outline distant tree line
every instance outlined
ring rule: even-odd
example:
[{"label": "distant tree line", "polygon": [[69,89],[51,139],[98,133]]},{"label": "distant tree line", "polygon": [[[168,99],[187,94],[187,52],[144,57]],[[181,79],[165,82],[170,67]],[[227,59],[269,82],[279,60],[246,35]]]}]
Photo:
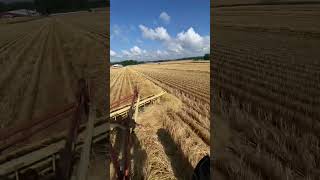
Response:
[{"label": "distant tree line", "polygon": [[192,57],[188,57],[176,59],[177,60],[191,60],[189,59],[198,60],[210,60],[210,54],[206,54],[203,56],[198,56]]},{"label": "distant tree line", "polygon": [[24,9],[35,9],[35,6],[33,2],[17,2],[7,3],[9,4],[0,2],[0,12],[11,11],[9,10]]},{"label": "distant tree line", "polygon": [[35,0],[32,2],[14,2],[6,4],[7,3],[1,3],[0,1],[0,12],[8,11],[12,10],[21,9],[35,9],[39,12],[43,14],[54,13],[65,12],[81,10],[89,10],[89,8],[92,8],[105,7],[109,6],[109,0],[98,0],[94,1],[82,0]]},{"label": "distant tree line", "polygon": [[210,54],[205,54],[203,58],[205,60],[210,60]]},{"label": "distant tree line", "polygon": [[120,62],[115,62],[111,63],[112,65],[115,64],[121,64],[123,66],[133,65],[142,64],[145,62],[143,61],[129,60],[125,60]]},{"label": "distant tree line", "polygon": [[[125,61],[116,62],[112,62],[111,65],[118,64],[120,64],[124,66],[132,65],[136,65],[146,63],[145,61],[129,60],[123,60]],[[210,60],[210,54],[205,54],[204,56],[188,57],[176,59],[173,59],[174,60],[178,61],[183,60],[191,60],[189,59],[198,60]],[[157,62],[155,63],[160,62],[158,63],[163,62],[172,61],[172,59],[171,60],[160,60],[146,61],[149,62]]]},{"label": "distant tree line", "polygon": [[105,7],[109,6],[109,0],[98,0],[94,1],[82,0],[34,0],[34,3],[36,7],[38,12],[45,13],[54,13],[65,12],[81,10],[88,10],[91,8]]},{"label": "distant tree line", "polygon": [[247,3],[243,3],[227,4],[218,5],[215,7],[229,7],[244,6],[248,6],[265,5],[290,5],[307,4],[320,4],[320,1],[316,0],[294,0],[290,1],[286,0],[258,0],[257,2]]}]

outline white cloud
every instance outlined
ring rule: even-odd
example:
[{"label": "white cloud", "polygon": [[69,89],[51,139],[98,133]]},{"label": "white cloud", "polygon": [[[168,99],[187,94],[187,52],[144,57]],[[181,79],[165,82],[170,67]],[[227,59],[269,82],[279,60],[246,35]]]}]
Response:
[{"label": "white cloud", "polygon": [[110,56],[116,56],[117,54],[115,51],[111,50],[110,51]]},{"label": "white cloud", "polygon": [[170,54],[165,50],[158,50],[156,51],[155,52],[155,53],[159,58],[168,56]]},{"label": "white cloud", "polygon": [[130,49],[131,54],[134,55],[141,55],[142,54],[142,50],[137,46],[134,46],[134,47]]},{"label": "white cloud", "polygon": [[208,53],[210,49],[210,37],[208,36],[202,36],[193,29],[193,26],[186,30],[188,31],[183,31],[177,34],[176,38],[171,38],[166,29],[162,27],[158,27],[154,29],[146,27],[142,25],[140,25],[141,32],[143,37],[148,39],[161,41],[163,44],[167,49],[167,51],[171,52],[172,54],[181,55],[188,55],[186,54],[195,55],[200,55],[206,53]]},{"label": "white cloud", "polygon": [[130,56],[132,54],[130,52],[126,50],[123,50],[121,51],[124,56]]},{"label": "white cloud", "polygon": [[122,54],[120,54],[117,56],[122,58],[120,59],[126,59],[143,60],[149,60],[154,59],[152,60],[159,59],[167,59],[170,57],[170,53],[168,51],[164,50],[160,50],[158,49],[154,51],[148,51],[137,46],[134,46],[128,50],[121,50]]},{"label": "white cloud", "polygon": [[202,52],[207,50],[210,44],[210,38],[207,36],[203,37],[196,33],[192,27],[191,27],[185,32],[183,31],[179,33],[178,34],[176,39],[179,44],[185,49],[200,52]]},{"label": "white cloud", "polygon": [[[209,53],[210,49],[210,36],[203,36],[196,32],[194,28],[191,27],[185,30],[180,32],[175,36],[170,36],[166,29],[162,27],[158,27],[154,29],[141,25],[139,27],[141,31],[143,37],[149,39],[162,43],[163,47],[155,50],[150,50],[148,51],[136,45],[131,48],[126,49],[119,52],[118,53],[114,52],[116,57],[115,58],[121,59],[150,60],[173,59],[191,56],[202,56],[206,53]],[[136,39],[136,43],[140,43],[140,39]],[[113,55],[112,49],[110,52],[111,56]],[[141,43],[139,45],[143,46]]]},{"label": "white cloud", "polygon": [[139,46],[135,46],[133,47],[128,50],[124,50],[120,51],[122,52],[122,55],[119,55],[124,58],[128,58],[141,59],[142,56],[146,56],[147,55],[147,51],[138,47]]},{"label": "white cloud", "polygon": [[169,24],[170,22],[171,17],[165,12],[162,12],[159,16],[159,17],[165,24]]},{"label": "white cloud", "polygon": [[155,40],[162,40],[167,41],[171,39],[171,38],[168,33],[166,29],[162,27],[158,27],[154,29],[149,28],[143,25],[139,25],[139,27],[142,32],[143,37],[148,39]]},{"label": "white cloud", "polygon": [[171,41],[169,41],[165,43],[166,46],[170,52],[178,54],[183,54],[181,53],[185,50],[184,49],[177,41],[173,40]]},{"label": "white cloud", "polygon": [[158,55],[162,55],[162,51],[161,50],[157,50],[156,52]]}]

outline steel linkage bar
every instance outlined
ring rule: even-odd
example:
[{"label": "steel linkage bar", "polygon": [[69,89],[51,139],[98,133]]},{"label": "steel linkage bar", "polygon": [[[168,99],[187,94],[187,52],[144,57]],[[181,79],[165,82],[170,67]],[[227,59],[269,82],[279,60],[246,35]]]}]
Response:
[{"label": "steel linkage bar", "polygon": [[61,157],[59,169],[57,176],[59,180],[69,180],[72,172],[73,163],[75,150],[75,146],[77,137],[78,130],[82,116],[82,114],[84,114],[86,119],[88,118],[89,110],[89,94],[87,85],[85,80],[81,78],[78,82],[79,87],[77,95],[77,105],[74,117],[70,123],[69,128],[67,139],[65,146],[65,147],[61,153]]},{"label": "steel linkage bar", "polygon": [[51,115],[48,115],[44,117],[38,119],[33,123],[21,126],[21,127],[15,129],[11,129],[11,131],[6,132],[2,131],[0,134],[1,134],[0,139],[1,144],[0,147],[0,152],[2,152],[16,144],[25,140],[45,129],[55,124],[63,118],[62,118],[75,110],[75,103],[72,103],[67,106],[62,110]]}]

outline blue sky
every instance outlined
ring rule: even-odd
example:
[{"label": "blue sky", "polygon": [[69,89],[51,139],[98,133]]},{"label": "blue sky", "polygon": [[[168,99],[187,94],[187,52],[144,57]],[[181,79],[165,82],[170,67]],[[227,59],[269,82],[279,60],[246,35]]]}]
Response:
[{"label": "blue sky", "polygon": [[128,59],[143,60],[171,59],[183,57],[202,55],[209,52],[210,36],[210,0],[111,0],[110,11],[110,49],[111,61],[116,61]]}]

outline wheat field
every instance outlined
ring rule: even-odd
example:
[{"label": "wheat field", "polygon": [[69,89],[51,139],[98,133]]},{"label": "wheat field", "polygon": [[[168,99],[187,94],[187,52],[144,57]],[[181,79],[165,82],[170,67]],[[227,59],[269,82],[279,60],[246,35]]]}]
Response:
[{"label": "wheat field", "polygon": [[[109,70],[111,74],[110,83],[110,95],[111,105],[120,99],[133,93],[133,87],[138,87],[139,92],[141,99],[157,94],[162,91],[168,92],[159,101],[145,108],[139,114],[137,122],[140,126],[135,130],[134,145],[132,150],[134,159],[132,163],[133,177],[137,179],[187,179],[191,178],[193,169],[204,155],[209,154],[210,142],[210,106],[209,102],[210,96],[209,90],[210,90],[209,78],[210,74],[208,62],[191,61],[180,61],[157,64],[159,63],[130,66],[122,68]],[[111,139],[116,147],[117,142],[117,132],[114,132]],[[131,103],[129,102],[123,102],[123,105]],[[111,172],[115,171],[111,167]],[[197,83],[196,87],[193,85]]]}]

